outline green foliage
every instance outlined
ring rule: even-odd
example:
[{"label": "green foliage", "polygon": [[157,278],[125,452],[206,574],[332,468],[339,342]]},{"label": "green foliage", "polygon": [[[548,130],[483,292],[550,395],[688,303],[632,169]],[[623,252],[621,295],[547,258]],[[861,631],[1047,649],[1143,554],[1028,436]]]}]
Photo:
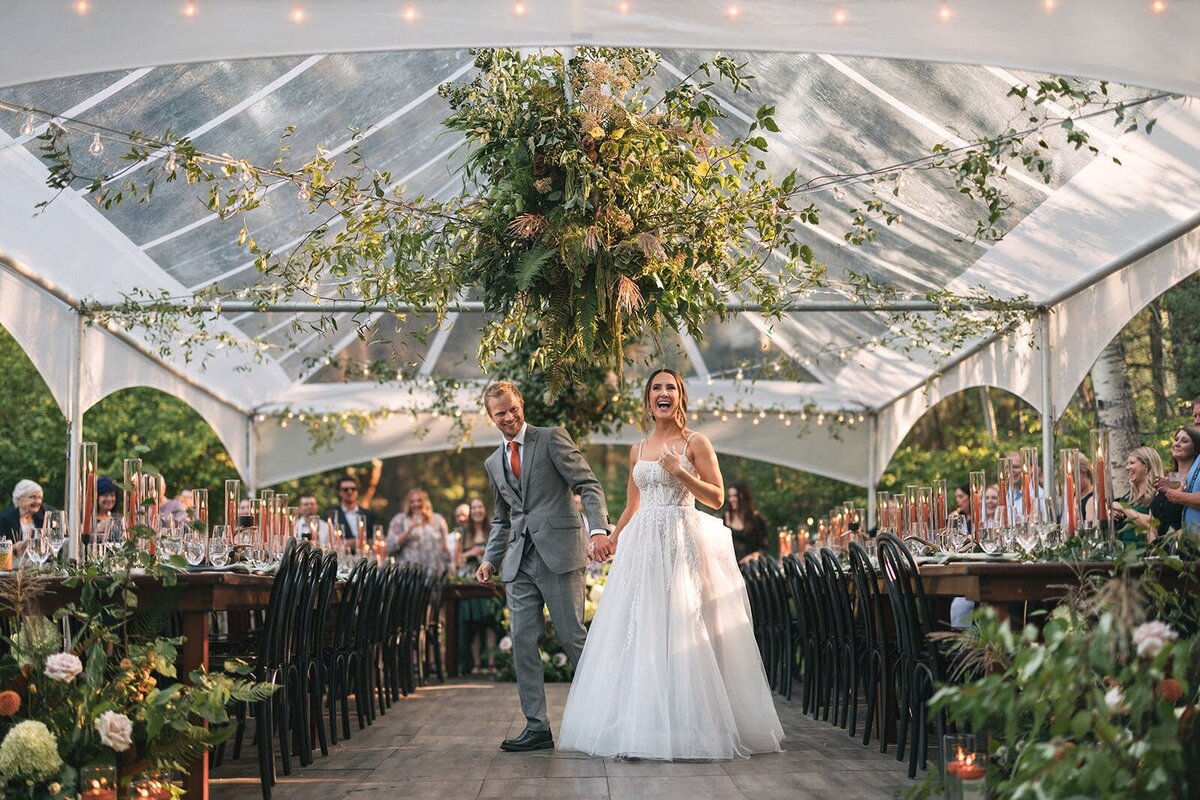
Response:
[{"label": "green foliage", "polygon": [[1015,631],[988,606],[977,614],[974,628],[953,640],[952,648],[968,680],[939,689],[931,704],[946,711],[950,719],[990,739],[989,789],[998,797],[1193,797],[1200,788],[1200,729],[1195,724],[1196,704],[1200,697],[1200,634],[1186,623],[1195,620],[1196,597],[1185,591],[1158,607],[1156,621],[1172,628],[1159,638],[1161,649],[1146,645],[1147,599],[1144,591],[1175,571],[1172,566],[1144,564],[1135,572],[1123,563],[1113,575],[1092,580],[1087,591],[1067,601],[1039,625]]}]

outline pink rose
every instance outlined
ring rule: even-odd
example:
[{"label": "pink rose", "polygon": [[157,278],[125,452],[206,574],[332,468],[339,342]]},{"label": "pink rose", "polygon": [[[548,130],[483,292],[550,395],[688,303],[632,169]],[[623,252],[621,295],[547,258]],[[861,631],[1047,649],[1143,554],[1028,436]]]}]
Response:
[{"label": "pink rose", "polygon": [[44,674],[51,679],[62,682],[72,682],[83,670],[83,665],[78,657],[70,653],[58,653],[47,658]]},{"label": "pink rose", "polygon": [[117,752],[124,752],[132,746],[132,740],[133,724],[127,716],[121,713],[112,711],[106,711],[94,720],[94,726],[98,733],[102,743]]}]

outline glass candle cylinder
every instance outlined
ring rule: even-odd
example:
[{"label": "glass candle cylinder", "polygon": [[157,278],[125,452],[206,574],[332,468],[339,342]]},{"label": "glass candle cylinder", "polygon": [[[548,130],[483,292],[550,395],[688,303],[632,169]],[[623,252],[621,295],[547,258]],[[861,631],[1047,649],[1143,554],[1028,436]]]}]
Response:
[{"label": "glass candle cylinder", "polygon": [[140,458],[123,459],[123,501],[122,512],[124,529],[128,535],[139,522],[139,512],[141,503],[142,481],[142,463]]},{"label": "glass candle cylinder", "polygon": [[80,447],[79,469],[80,473],[79,498],[79,530],[81,534],[89,535],[94,532],[97,504],[97,477],[98,445],[94,442],[81,442]]},{"label": "glass candle cylinder", "polygon": [[1095,429],[1090,432],[1090,441],[1092,452],[1094,503],[1101,533],[1110,539],[1113,535],[1111,508],[1113,488],[1111,470],[1108,461],[1110,453],[1110,438],[1108,429]]},{"label": "glass candle cylinder", "polygon": [[209,528],[209,501],[207,489],[192,489],[193,499],[193,519],[195,529],[202,534],[206,534]]},{"label": "glass candle cylinder", "polygon": [[984,517],[984,496],[986,489],[986,473],[982,471],[971,471],[969,475],[970,505],[972,525],[975,532],[981,530]]},{"label": "glass candle cylinder", "polygon": [[83,766],[80,771],[80,780],[79,784],[80,794],[80,800],[117,800],[117,790],[118,784],[115,766],[110,764],[93,764]]},{"label": "glass candle cylinder", "polygon": [[878,531],[883,532],[892,531],[889,510],[889,492],[879,491],[876,495],[876,523]]},{"label": "glass candle cylinder", "polygon": [[234,479],[224,481],[224,521],[226,526],[231,530],[235,530],[238,526],[238,509],[241,491],[241,484],[240,480]]},{"label": "glass candle cylinder", "polygon": [[948,527],[948,485],[946,479],[938,479],[933,482],[932,491],[932,525],[934,529],[939,531],[944,530]]},{"label": "glass candle cylinder", "polygon": [[1037,501],[1039,489],[1038,484],[1038,449],[1033,446],[1020,449],[1022,493],[1022,511],[1027,522],[1037,522]]},{"label": "glass candle cylinder", "polygon": [[1062,514],[1061,525],[1066,535],[1073,535],[1079,531],[1082,519],[1079,490],[1080,484],[1080,451],[1074,448],[1066,448],[1059,451],[1058,461],[1059,471],[1059,490],[1062,501]]},{"label": "glass candle cylinder", "polygon": [[996,461],[996,485],[998,490],[999,504],[1004,505],[1012,505],[1014,499],[1010,483],[1011,471],[1011,462],[1007,458]]}]

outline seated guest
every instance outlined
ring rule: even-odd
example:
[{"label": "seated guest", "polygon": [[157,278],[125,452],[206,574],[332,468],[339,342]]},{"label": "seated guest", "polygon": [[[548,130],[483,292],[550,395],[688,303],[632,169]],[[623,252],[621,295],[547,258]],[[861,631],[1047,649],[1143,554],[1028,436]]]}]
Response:
[{"label": "seated guest", "polygon": [[962,484],[956,487],[954,495],[955,505],[955,513],[966,517],[970,520],[970,491],[969,484]]},{"label": "seated guest", "polygon": [[449,549],[448,529],[445,519],[439,514],[433,512],[430,498],[424,490],[418,488],[410,491],[407,497],[406,510],[396,515],[390,522],[387,537],[387,552],[402,561],[418,563],[437,573],[447,572],[453,568],[453,557]]},{"label": "seated guest", "polygon": [[330,527],[328,523],[320,518],[318,504],[315,495],[309,494],[301,494],[298,500],[294,534],[297,539],[310,540],[324,548],[330,545]]},{"label": "seated guest", "polygon": [[1096,522],[1098,518],[1095,500],[1092,467],[1088,459],[1081,456],[1079,460],[1079,506],[1080,518],[1083,523]]},{"label": "seated guest", "polygon": [[115,481],[111,477],[102,476],[97,479],[97,501],[95,514],[94,529],[97,534],[119,536],[122,529],[122,522],[120,514],[116,510],[118,499],[118,488]]},{"label": "seated guest", "polygon": [[353,552],[357,552],[357,546],[360,538],[365,540],[370,538],[376,522],[375,514],[368,508],[359,505],[359,486],[357,480],[348,476],[340,479],[337,484],[339,503],[328,510],[326,515],[332,527],[340,529],[345,540]]},{"label": "seated guest", "polygon": [[[997,518],[997,509],[1000,508],[1000,496],[999,487],[993,484],[987,486],[984,493],[983,528],[993,527],[1003,522]],[[1009,510],[1011,513],[1011,506]]]},{"label": "seated guest", "polygon": [[724,524],[731,530],[735,555],[740,566],[766,554],[768,547],[767,522],[761,513],[756,509],[750,489],[744,482],[731,484],[727,491],[727,503],[724,515]]},{"label": "seated guest", "polygon": [[12,504],[0,513],[0,536],[15,542],[21,542],[28,538],[34,530],[42,527],[45,513],[43,488],[33,480],[20,480],[14,488],[12,495]]},{"label": "seated guest", "polygon": [[[174,498],[168,499],[161,504],[159,510],[159,521],[171,520],[177,523],[185,523],[189,521],[193,502],[193,492],[189,490],[183,490]],[[165,496],[165,482],[159,483]]]},{"label": "seated guest", "polygon": [[1160,456],[1151,448],[1142,446],[1134,449],[1128,454],[1126,468],[1130,481],[1130,493],[1113,503],[1112,509],[1115,522],[1119,525],[1117,533],[1124,544],[1151,542],[1155,539],[1157,525],[1150,512],[1150,506],[1155,494],[1154,481],[1164,474]]}]

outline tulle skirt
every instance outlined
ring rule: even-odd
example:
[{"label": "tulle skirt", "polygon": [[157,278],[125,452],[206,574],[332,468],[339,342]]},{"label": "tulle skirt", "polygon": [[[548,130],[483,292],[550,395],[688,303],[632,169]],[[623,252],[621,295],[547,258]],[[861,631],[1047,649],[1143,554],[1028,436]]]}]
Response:
[{"label": "tulle skirt", "polygon": [[701,760],[728,759],[779,750],[783,736],[752,629],[746,589],[733,553],[731,532],[716,519],[688,506],[655,506],[639,509],[625,528],[569,694],[558,739],[559,748],[603,756]]}]

